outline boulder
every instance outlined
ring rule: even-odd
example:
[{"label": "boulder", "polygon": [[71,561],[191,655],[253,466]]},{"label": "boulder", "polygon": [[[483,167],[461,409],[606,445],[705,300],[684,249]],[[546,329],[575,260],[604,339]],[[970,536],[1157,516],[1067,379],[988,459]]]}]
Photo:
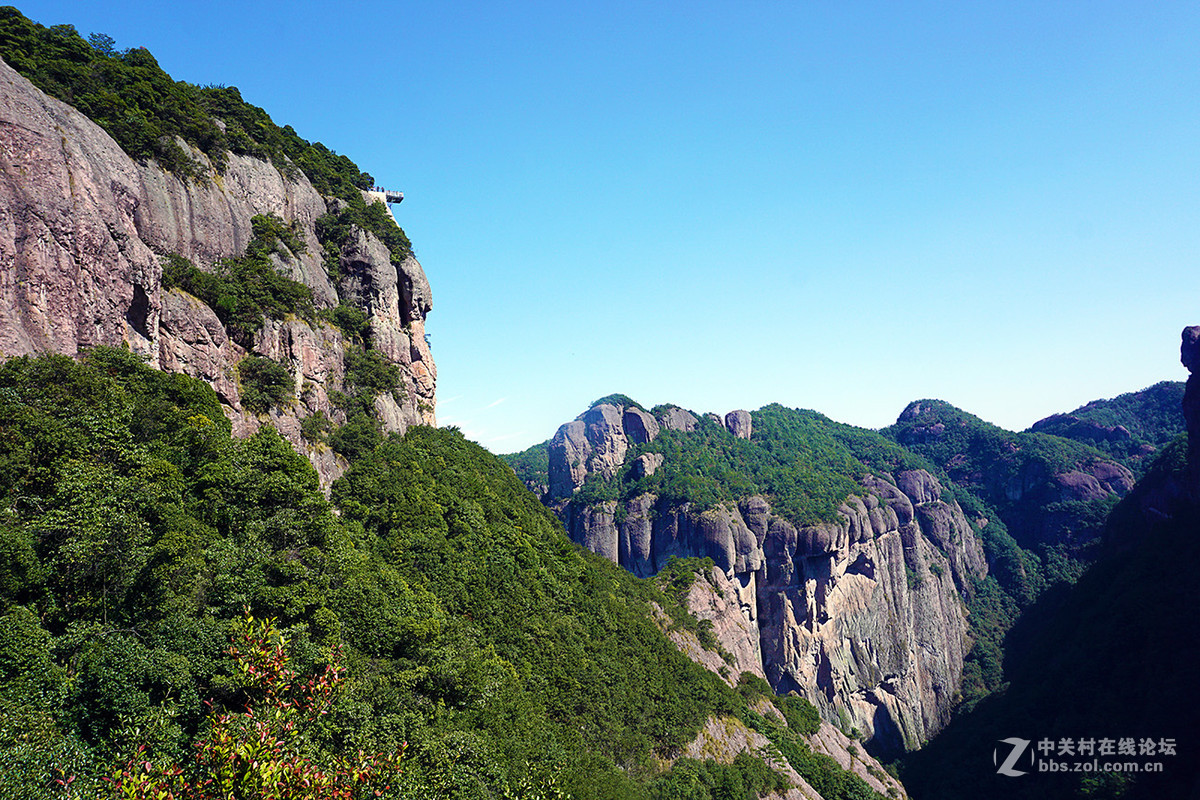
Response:
[{"label": "boulder", "polygon": [[750,439],[752,430],[752,418],[750,412],[743,410],[735,410],[728,413],[725,417],[724,424],[728,431],[738,438],[745,439]]}]

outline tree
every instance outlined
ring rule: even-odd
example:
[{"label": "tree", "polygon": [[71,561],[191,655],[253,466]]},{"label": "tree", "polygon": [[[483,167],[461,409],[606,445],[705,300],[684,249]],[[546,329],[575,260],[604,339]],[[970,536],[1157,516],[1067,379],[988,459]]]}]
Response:
[{"label": "tree", "polygon": [[104,33],[94,32],[88,36],[88,42],[98,54],[111,58],[117,55],[114,38]]},{"label": "tree", "polygon": [[340,755],[319,759],[310,737],[319,719],[327,713],[345,673],[335,648],[331,661],[321,673],[303,678],[289,667],[288,640],[278,629],[273,619],[257,620],[247,612],[235,622],[234,641],[228,652],[234,658],[242,687],[250,698],[242,712],[211,711],[208,734],[196,741],[194,763],[187,768],[151,761],[144,743],[127,762],[115,766],[107,779],[114,797],[129,800],[345,800],[386,795],[399,775],[404,746],[394,753]]}]

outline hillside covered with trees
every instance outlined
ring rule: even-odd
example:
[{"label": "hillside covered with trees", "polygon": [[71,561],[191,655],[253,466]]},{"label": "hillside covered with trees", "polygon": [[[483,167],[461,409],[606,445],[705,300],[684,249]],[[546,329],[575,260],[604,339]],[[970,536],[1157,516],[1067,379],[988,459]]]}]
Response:
[{"label": "hillside covered with trees", "polygon": [[[297,674],[319,674],[334,662],[346,670],[340,690],[303,740],[304,758],[320,766],[353,752],[405,753],[395,790],[403,797],[429,790],[446,797],[551,796],[560,789],[575,797],[668,797],[671,759],[711,715],[746,716],[746,697],[685,657],[663,634],[663,626],[697,627],[671,594],[579,549],[505,464],[453,431],[419,427],[387,440],[357,461],[326,501],[311,466],[267,426],[246,440],[233,439],[211,389],[194,379],[154,371],[126,351],[98,348],[80,363],[60,356],[11,359],[0,368],[0,482],[4,492],[0,569],[0,699],[6,721],[0,731],[0,797],[55,796],[56,779],[99,792],[110,767],[142,747],[148,761],[183,764],[215,713],[240,713],[257,695],[229,646],[245,614],[273,620]],[[715,764],[686,767],[692,783],[728,786],[718,797],[740,798],[780,780],[764,761],[747,756],[734,768]],[[835,765],[814,760],[805,770],[815,776],[840,774]]]}]

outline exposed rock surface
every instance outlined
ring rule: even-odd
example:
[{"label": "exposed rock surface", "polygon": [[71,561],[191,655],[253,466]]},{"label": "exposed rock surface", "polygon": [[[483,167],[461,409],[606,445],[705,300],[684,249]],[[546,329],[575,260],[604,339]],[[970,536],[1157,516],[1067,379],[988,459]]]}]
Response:
[{"label": "exposed rock surface", "polygon": [[698,424],[697,418],[691,412],[674,406],[665,408],[658,417],[661,428],[686,432],[694,430]]},{"label": "exposed rock surface", "polygon": [[[260,417],[242,408],[235,364],[248,353],[229,338],[214,312],[194,297],[161,288],[162,258],[174,252],[207,269],[223,258],[241,256],[252,236],[251,216],[269,213],[296,224],[307,251],[278,266],[312,289],[316,307],[330,307],[342,300],[356,304],[367,314],[374,344],[403,370],[403,391],[380,399],[378,410],[387,431],[434,421],[435,366],[424,338],[424,319],[432,305],[428,282],[415,258],[394,266],[385,245],[363,231],[341,253],[342,286],[334,286],[324,268],[314,224],[329,205],[302,174],[289,179],[268,162],[231,154],[225,172],[187,183],[151,162],[143,164],[130,159],[103,129],[69,106],[47,96],[0,61],[0,304],[0,357],[51,352],[73,355],[93,345],[127,345],[157,367],[198,377],[213,385],[238,434],[251,432],[270,417],[296,448],[310,457],[326,484],[340,473],[339,461],[324,446],[312,447],[300,435],[299,419],[322,410],[338,423],[344,415],[329,402],[329,392],[343,388],[342,333],[324,323],[295,319],[269,320],[250,349],[290,367],[295,377],[295,405]],[[207,164],[202,152],[191,151],[192,158]]]},{"label": "exposed rock surface", "polygon": [[[705,509],[668,503],[652,494],[582,506],[566,500],[594,472],[609,478],[621,464],[612,460],[627,451],[630,435],[616,427],[620,408],[599,406],[561,427],[549,447],[550,501],[574,540],[641,576],[652,576],[673,557],[708,557],[716,565],[710,578],[694,583],[687,599],[694,615],[712,621],[719,643],[734,657],[733,677],[745,670],[764,676],[778,692],[796,691],[811,700],[826,720],[861,731],[875,751],[892,756],[920,745],[948,722],[961,677],[963,659],[970,647],[963,599],[988,570],[981,544],[956,502],[944,500],[940,482],[923,470],[903,471],[894,476],[864,478],[859,492],[844,501],[832,521],[801,527],[774,513],[767,498],[755,496]],[[659,428],[685,430],[693,414],[669,407],[658,415]],[[661,454],[642,454],[631,467],[644,472],[661,466]],[[749,435],[751,425],[734,419],[730,432]]]},{"label": "exposed rock surface", "polygon": [[736,410],[728,413],[724,419],[724,425],[734,436],[743,439],[750,439],[752,431],[752,418],[750,412],[743,410]]},{"label": "exposed rock surface", "polygon": [[[734,686],[742,673],[749,672],[765,679],[757,624],[756,592],[752,584],[742,585],[736,576],[731,580],[723,570],[713,570],[707,574],[699,576],[687,592],[686,601],[689,611],[698,619],[713,622],[712,632],[721,648],[731,656],[732,663],[728,665],[727,681]],[[754,581],[754,574],[750,572],[750,580]]]},{"label": "exposed rock surface", "polygon": [[[843,769],[853,772],[873,790],[887,797],[903,798],[908,796],[903,785],[884,771],[881,764],[852,740],[827,722],[822,722],[817,732],[807,737],[811,751],[829,756]],[[695,739],[683,748],[682,755],[699,760],[712,759],[722,763],[732,763],[739,753],[745,752],[762,757],[772,749],[767,737],[749,728],[738,719],[730,717],[710,717]],[[736,683],[736,667],[732,668],[716,653],[701,646],[696,636],[688,630],[670,629],[666,613],[654,605],[653,610],[668,636],[692,660]],[[793,800],[824,800],[821,794],[788,764],[767,755],[770,764],[787,777],[793,786],[783,794],[768,795]],[[789,727],[785,718],[771,702],[761,699],[751,706],[754,711],[785,728]],[[715,588],[707,581],[700,581],[692,587],[702,596]],[[718,580],[720,573],[713,573]]]}]

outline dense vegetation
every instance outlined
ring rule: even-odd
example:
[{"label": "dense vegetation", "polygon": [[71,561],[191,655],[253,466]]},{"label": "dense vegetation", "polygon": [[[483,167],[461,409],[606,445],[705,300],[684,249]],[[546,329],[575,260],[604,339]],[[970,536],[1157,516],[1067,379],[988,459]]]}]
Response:
[{"label": "dense vegetation", "polygon": [[[151,370],[129,352],[98,347],[80,363],[61,356],[10,359],[0,370],[0,638],[0,797],[54,796],[56,781],[75,776],[75,790],[98,791],[96,778],[127,758],[186,764],[191,743],[207,735],[209,714],[238,714],[251,697],[229,642],[245,612],[275,619],[296,674],[320,674],[339,652],[347,674],[327,713],[305,731],[306,758],[333,764],[346,752],[390,753],[406,742],[399,796],[492,797],[511,791],[531,796],[740,799],[779,780],[761,759],[748,756],[729,766],[683,760],[678,775],[659,766],[713,714],[743,715],[746,699],[670,645],[649,609],[654,602],[679,624],[696,626],[672,594],[572,545],[555,520],[500,461],[455,432],[418,427],[361,455],[325,501],[311,466],[268,426],[249,439],[234,440],[214,394],[203,382]],[[794,713],[814,714],[799,700]]]},{"label": "dense vegetation", "polygon": [[1183,382],[1164,381],[1140,391],[1123,394],[1115,398],[1094,401],[1065,414],[1057,414],[1035,423],[1029,430],[1069,438],[1094,446],[1139,473],[1152,461],[1154,453],[1185,431],[1180,411],[1184,390]]},{"label": "dense vegetation", "polygon": [[248,356],[238,363],[241,402],[246,409],[258,413],[264,413],[274,406],[281,406],[292,397],[293,383],[291,374],[285,367],[273,360],[257,356]]},{"label": "dense vegetation", "polygon": [[[1113,544],[1073,586],[1062,584],[1043,594],[1009,634],[1003,665],[1009,684],[957,719],[926,748],[908,757],[902,777],[914,796],[936,800],[940,798],[1141,798],[1192,797],[1199,779],[1193,692],[1200,660],[1200,640],[1194,634],[1195,583],[1194,566],[1200,556],[1195,509],[1155,524],[1137,510],[1141,494],[1160,493],[1166,481],[1181,481],[1186,441],[1181,439],[1163,451],[1133,494],[1114,513],[1105,539]],[[1039,773],[1015,779],[997,775],[990,752],[997,740],[1010,736],[1051,740],[1089,738],[1175,740],[1177,755],[1120,757],[1121,762],[1162,761],[1162,773]]]},{"label": "dense vegetation", "polygon": [[521,452],[500,456],[512,469],[527,487],[546,487],[548,483],[548,450],[549,442],[547,441],[532,446]]},{"label": "dense vegetation", "polygon": [[[774,512],[801,525],[831,519],[839,505],[852,493],[861,490],[860,479],[870,472],[930,466],[926,462],[876,433],[837,423],[814,411],[787,408],[774,403],[754,412],[752,439],[741,439],[707,417],[700,417],[695,430],[688,432],[663,429],[653,441],[632,448],[614,480],[605,482],[591,475],[572,502],[588,504],[607,499],[627,499],[649,491],[668,503],[689,502],[701,510],[721,502],[735,503],[748,495],[761,494],[769,498]],[[526,481],[542,463],[536,448],[507,458]],[[651,475],[635,476],[631,461],[643,453],[663,453],[665,463]],[[623,396],[615,395],[602,399],[609,402]]]},{"label": "dense vegetation", "polygon": [[30,21],[12,6],[0,9],[0,57],[46,93],[75,107],[105,129],[130,156],[141,161],[151,159],[185,179],[203,181],[210,177],[209,167],[195,157],[189,147],[201,152],[218,173],[226,168],[229,152],[273,162],[286,177],[303,173],[318,191],[341,202],[324,221],[321,239],[327,250],[337,251],[349,236],[351,224],[372,232],[388,246],[395,261],[412,254],[410,242],[381,204],[366,204],[360,191],[372,187],[375,180],[346,157],[299,137],[290,126],[278,127],[263,110],[244,101],[236,87],[212,86],[202,87],[172,79],[144,47],[118,51],[111,37],[96,33],[86,40],[69,24],[46,27]]}]

